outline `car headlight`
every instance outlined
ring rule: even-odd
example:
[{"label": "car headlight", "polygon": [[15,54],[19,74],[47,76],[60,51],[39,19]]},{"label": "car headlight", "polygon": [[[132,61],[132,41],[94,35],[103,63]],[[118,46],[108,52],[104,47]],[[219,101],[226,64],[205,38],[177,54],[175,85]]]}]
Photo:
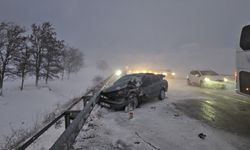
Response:
[{"label": "car headlight", "polygon": [[207,82],[212,81],[210,79],[206,77],[204,80]]},{"label": "car headlight", "polygon": [[228,82],[228,79],[226,78],[224,78],[224,82]]},{"label": "car headlight", "polygon": [[165,76],[167,76],[167,73],[165,72],[161,73]]},{"label": "car headlight", "polygon": [[115,75],[117,76],[121,76],[122,72],[121,70],[116,70]]},{"label": "car headlight", "polygon": [[175,76],[175,72],[172,72],[171,75]]}]

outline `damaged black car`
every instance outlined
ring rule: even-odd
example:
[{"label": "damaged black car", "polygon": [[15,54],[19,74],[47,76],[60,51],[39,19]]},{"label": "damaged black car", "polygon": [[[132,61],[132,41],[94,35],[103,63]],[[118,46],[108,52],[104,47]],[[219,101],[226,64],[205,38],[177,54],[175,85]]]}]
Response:
[{"label": "damaged black car", "polygon": [[105,106],[116,110],[121,109],[125,109],[125,111],[133,110],[134,109],[139,106],[139,104],[145,100],[152,99],[157,97],[160,101],[161,100],[165,99],[167,90],[168,90],[168,84],[167,80],[164,80],[164,75],[158,75],[146,73],[140,73],[138,74],[129,74],[124,76],[119,79],[110,87],[103,90],[100,95],[100,99],[99,103],[101,106]]}]

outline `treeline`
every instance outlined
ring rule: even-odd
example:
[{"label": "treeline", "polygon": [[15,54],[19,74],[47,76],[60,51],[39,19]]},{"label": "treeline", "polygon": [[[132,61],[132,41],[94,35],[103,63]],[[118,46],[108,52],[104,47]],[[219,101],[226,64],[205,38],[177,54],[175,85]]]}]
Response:
[{"label": "treeline", "polygon": [[58,39],[57,34],[54,28],[51,23],[47,22],[40,24],[32,24],[30,30],[28,30],[24,27],[22,27],[13,23],[5,22],[0,23],[0,95],[2,95],[2,91],[5,80],[9,78],[14,78],[18,77],[21,78],[21,84],[20,89],[22,90],[24,85],[24,81],[27,76],[35,76],[35,85],[38,86],[40,80],[45,80],[46,84],[50,80],[60,78],[64,78],[65,74],[67,74],[69,79],[70,73],[78,72],[84,64],[84,60],[83,53],[77,49],[69,46],[66,46],[65,41]]}]

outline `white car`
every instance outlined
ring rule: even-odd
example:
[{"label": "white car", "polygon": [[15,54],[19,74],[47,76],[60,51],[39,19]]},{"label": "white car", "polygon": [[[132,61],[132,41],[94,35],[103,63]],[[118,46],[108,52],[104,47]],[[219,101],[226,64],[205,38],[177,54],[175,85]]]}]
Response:
[{"label": "white car", "polygon": [[187,84],[190,85],[197,85],[201,87],[219,88],[225,89],[225,82],[226,82],[229,80],[223,77],[225,76],[222,76],[215,72],[211,70],[192,70],[187,77]]}]

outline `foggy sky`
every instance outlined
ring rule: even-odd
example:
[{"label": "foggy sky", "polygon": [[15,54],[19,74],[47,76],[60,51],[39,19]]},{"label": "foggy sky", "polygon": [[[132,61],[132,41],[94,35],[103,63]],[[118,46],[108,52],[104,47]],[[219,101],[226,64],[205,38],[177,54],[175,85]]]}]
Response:
[{"label": "foggy sky", "polygon": [[64,40],[70,45],[83,51],[87,59],[86,61],[87,65],[93,65],[97,60],[106,59],[113,69],[123,66],[135,64],[138,66],[145,66],[163,68],[171,68],[180,73],[186,73],[191,69],[201,68],[202,69],[213,69],[221,73],[233,73],[235,65],[235,49],[238,43],[241,27],[245,24],[250,23],[250,0],[87,0],[8,0],[0,0],[0,21],[10,21],[30,28],[31,23],[41,23],[45,21],[49,21],[54,25],[60,39]]}]

